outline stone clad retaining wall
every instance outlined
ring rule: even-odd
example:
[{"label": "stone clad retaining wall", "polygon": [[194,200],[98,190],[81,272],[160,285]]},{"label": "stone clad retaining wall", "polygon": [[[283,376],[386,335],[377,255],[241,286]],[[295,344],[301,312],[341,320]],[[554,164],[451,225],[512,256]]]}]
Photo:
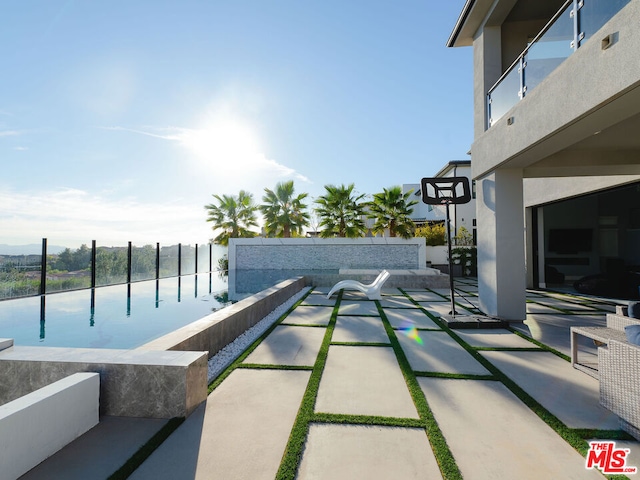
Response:
[{"label": "stone clad retaining wall", "polygon": [[264,238],[230,239],[229,246],[229,270],[263,269],[267,270],[292,269],[322,270],[346,268],[369,269],[426,269],[426,246],[423,238],[406,239],[385,237],[351,239],[343,238],[322,239],[318,238]]},{"label": "stone clad retaining wall", "polygon": [[43,347],[13,346],[0,351],[0,405],[10,402],[56,381],[78,372],[94,372],[100,374],[100,414],[105,415],[160,418],[187,417],[207,396],[207,352],[194,352],[156,351]]}]

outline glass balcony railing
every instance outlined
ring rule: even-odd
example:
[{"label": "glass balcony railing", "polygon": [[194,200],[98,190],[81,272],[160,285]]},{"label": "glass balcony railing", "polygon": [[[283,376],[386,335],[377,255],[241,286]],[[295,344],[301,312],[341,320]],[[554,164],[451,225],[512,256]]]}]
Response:
[{"label": "glass balcony railing", "polygon": [[568,0],[544,28],[519,56],[488,92],[487,97],[487,123],[489,128],[533,89],[569,56],[627,4],[631,0]]}]

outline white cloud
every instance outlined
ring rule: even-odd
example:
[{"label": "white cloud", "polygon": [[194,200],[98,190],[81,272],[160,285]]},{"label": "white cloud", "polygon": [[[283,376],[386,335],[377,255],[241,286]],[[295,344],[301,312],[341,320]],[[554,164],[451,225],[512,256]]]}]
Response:
[{"label": "white cloud", "polygon": [[0,130],[0,137],[4,137],[15,136],[21,135],[23,132],[16,130]]},{"label": "white cloud", "polygon": [[17,146],[13,148],[14,150],[19,151],[27,151],[28,149],[28,147],[21,146]]},{"label": "white cloud", "polygon": [[94,239],[101,245],[124,245],[128,240],[138,245],[158,242],[191,244],[208,241],[212,236],[210,225],[206,223],[206,213],[201,205],[173,202],[147,204],[131,199],[112,200],[77,189],[67,188],[35,194],[29,194],[0,191],[0,221],[3,227],[0,243],[17,244],[36,243],[45,236],[52,244],[72,246],[78,246],[83,243],[87,244]]}]

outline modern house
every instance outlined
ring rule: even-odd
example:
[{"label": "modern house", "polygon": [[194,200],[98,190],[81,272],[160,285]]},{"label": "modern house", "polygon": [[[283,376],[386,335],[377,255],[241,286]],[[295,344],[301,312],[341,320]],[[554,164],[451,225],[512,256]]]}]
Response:
[{"label": "modern house", "polygon": [[[442,206],[435,206],[426,204],[421,201],[421,184],[403,184],[402,189],[403,193],[412,191],[419,203],[415,205],[411,218],[418,226],[433,222],[444,222],[446,217],[445,208]],[[476,236],[476,220],[475,189],[473,189],[472,199],[468,204],[454,205],[450,207],[450,214],[452,233],[452,237],[457,234],[459,227],[465,227],[467,231],[472,234],[475,242]],[[459,177],[467,177],[472,185],[471,175],[471,160],[455,160],[449,162],[438,172],[434,176],[434,178]]]},{"label": "modern house", "polygon": [[559,272],[571,279],[585,275],[632,269],[640,263],[640,119],[640,0],[467,0],[447,43],[449,47],[472,46],[474,66],[474,141],[471,147],[472,176],[476,183],[477,198],[479,291],[481,309],[487,314],[506,319],[521,320],[525,318],[525,287],[547,285],[546,274]]}]

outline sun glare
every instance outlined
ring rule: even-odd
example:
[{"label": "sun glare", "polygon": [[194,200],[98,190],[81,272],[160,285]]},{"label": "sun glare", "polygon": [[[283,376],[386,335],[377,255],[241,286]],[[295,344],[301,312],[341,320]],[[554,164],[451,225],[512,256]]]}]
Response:
[{"label": "sun glare", "polygon": [[303,181],[309,180],[305,177],[299,174],[293,169],[268,158],[256,132],[248,123],[232,118],[221,118],[210,122],[199,128],[191,129],[183,129],[174,139],[178,140],[182,146],[188,150],[205,170],[215,174],[219,178],[225,175],[233,184],[233,179],[238,178],[251,179],[271,182],[286,177],[294,177]]}]

